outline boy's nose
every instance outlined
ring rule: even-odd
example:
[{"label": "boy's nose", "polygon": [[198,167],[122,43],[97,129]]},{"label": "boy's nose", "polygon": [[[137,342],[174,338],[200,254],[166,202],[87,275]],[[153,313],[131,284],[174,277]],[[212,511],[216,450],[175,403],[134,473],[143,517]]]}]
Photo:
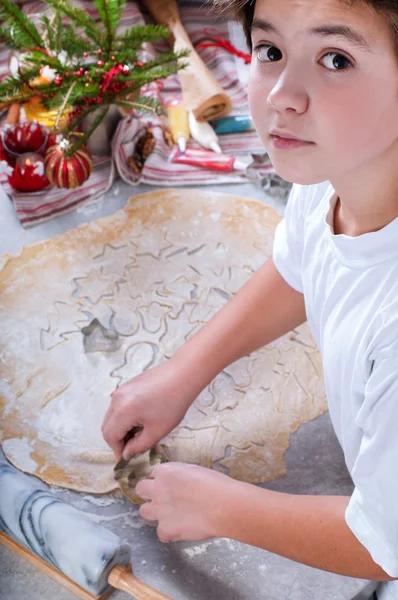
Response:
[{"label": "boy's nose", "polygon": [[309,97],[297,75],[291,74],[290,75],[285,71],[281,75],[269,94],[266,102],[276,111],[282,113],[288,110],[297,112],[298,113],[303,113],[308,109],[309,101]]}]

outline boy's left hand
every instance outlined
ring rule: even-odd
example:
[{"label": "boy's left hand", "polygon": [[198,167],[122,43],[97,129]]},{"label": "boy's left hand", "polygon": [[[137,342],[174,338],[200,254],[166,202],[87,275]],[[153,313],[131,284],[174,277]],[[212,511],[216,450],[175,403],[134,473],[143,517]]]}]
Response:
[{"label": "boy's left hand", "polygon": [[175,541],[198,541],[223,536],[223,522],[226,516],[226,509],[234,497],[234,489],[239,483],[224,475],[206,468],[193,465],[178,463],[169,463],[155,467],[150,478],[141,479],[136,488],[136,492],[142,499],[147,501],[139,510],[140,516],[145,520],[158,522],[157,532],[160,540],[164,542]]}]

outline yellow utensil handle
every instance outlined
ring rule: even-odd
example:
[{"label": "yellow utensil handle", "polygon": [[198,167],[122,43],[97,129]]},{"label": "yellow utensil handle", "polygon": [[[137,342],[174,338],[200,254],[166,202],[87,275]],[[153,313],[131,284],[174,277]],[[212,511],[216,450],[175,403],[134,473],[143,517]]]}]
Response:
[{"label": "yellow utensil handle", "polygon": [[136,577],[129,568],[122,566],[117,566],[113,568],[108,577],[108,583],[113,587],[129,594],[139,600],[172,600],[170,597],[162,593],[141,581]]}]

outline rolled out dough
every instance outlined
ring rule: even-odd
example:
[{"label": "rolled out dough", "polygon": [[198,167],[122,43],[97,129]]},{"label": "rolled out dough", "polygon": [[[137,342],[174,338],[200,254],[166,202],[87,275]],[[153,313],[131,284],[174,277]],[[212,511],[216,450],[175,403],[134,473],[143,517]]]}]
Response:
[{"label": "rolled out dough", "polygon": [[[103,493],[116,488],[113,476],[114,457],[101,436],[101,424],[115,386],[167,359],[234,295],[271,253],[274,229],[280,218],[274,210],[254,200],[230,195],[195,190],[155,191],[131,199],[124,209],[113,215],[68,232],[49,241],[24,248],[18,257],[3,256],[0,274],[0,422],[3,450],[14,465],[52,484],[86,492]],[[202,392],[180,426],[163,441],[169,459],[197,463],[250,482],[265,482],[286,473],[283,458],[291,433],[326,410],[320,356],[311,337],[307,325],[228,367]],[[103,351],[84,352],[83,331],[96,318],[105,330],[117,333],[117,343]]]}]

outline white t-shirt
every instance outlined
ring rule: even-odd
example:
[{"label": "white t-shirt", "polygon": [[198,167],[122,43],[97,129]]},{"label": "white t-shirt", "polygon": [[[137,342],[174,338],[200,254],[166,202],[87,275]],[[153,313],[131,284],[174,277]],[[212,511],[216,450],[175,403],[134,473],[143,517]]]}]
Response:
[{"label": "white t-shirt", "polygon": [[[293,185],[284,219],[276,229],[273,257],[277,269],[289,285],[304,295],[308,323],[322,354],[326,390],[331,419],[345,456],[345,460],[355,486],[345,516],[348,526],[377,563],[392,577],[398,578],[398,217],[381,230],[354,237],[333,234],[333,223],[336,195],[330,184],[326,182],[318,185],[308,186]],[[381,586],[378,592],[380,600],[398,600],[398,580]]]}]

